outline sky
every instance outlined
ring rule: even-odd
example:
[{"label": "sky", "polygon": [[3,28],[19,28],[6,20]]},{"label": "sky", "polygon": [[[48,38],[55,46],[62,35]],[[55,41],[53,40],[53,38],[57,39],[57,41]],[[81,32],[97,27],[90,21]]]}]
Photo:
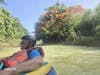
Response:
[{"label": "sky", "polygon": [[[46,8],[47,8],[53,5],[58,1],[56,0],[6,0],[4,1],[8,4],[6,5],[2,5],[5,9],[9,10],[10,13],[15,17],[20,19],[20,21],[22,24],[30,33],[31,34],[34,30],[35,23],[39,21],[37,20],[41,17],[39,16],[44,13]],[[98,4],[100,3],[100,0],[57,0],[61,3],[65,3],[66,6],[73,6],[79,4],[83,6],[84,8],[89,9],[95,8],[97,5]]]}]

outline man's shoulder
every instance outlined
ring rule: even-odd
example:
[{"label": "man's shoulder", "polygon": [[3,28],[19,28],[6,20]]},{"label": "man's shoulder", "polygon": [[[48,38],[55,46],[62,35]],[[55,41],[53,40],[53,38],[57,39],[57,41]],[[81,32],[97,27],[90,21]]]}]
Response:
[{"label": "man's shoulder", "polygon": [[29,55],[30,60],[31,59],[34,58],[38,56],[41,56],[39,52],[36,50],[32,50]]}]

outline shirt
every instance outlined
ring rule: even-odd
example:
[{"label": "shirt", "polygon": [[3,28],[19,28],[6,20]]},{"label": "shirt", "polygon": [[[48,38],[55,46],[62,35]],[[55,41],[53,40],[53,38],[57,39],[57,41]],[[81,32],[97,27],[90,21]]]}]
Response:
[{"label": "shirt", "polygon": [[41,56],[39,52],[36,50],[32,50],[29,55],[29,59],[33,59],[38,56]]}]

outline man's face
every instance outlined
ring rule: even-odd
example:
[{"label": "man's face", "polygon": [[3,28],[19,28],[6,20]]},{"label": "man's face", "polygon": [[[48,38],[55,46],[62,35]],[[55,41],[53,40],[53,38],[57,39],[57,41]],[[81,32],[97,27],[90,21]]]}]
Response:
[{"label": "man's face", "polygon": [[28,48],[29,41],[25,40],[22,40],[20,44],[21,45],[21,49],[25,49]]}]

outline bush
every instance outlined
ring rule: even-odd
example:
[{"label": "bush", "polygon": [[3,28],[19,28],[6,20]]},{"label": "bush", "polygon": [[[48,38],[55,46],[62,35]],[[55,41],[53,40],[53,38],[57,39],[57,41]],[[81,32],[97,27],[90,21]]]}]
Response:
[{"label": "bush", "polygon": [[95,29],[97,37],[98,36],[100,36],[100,25],[97,25]]},{"label": "bush", "polygon": [[64,44],[69,44],[76,45],[80,45],[93,46],[100,46],[100,38],[88,36],[82,36],[84,37],[79,37],[75,40],[74,41],[68,40],[65,41]]}]

